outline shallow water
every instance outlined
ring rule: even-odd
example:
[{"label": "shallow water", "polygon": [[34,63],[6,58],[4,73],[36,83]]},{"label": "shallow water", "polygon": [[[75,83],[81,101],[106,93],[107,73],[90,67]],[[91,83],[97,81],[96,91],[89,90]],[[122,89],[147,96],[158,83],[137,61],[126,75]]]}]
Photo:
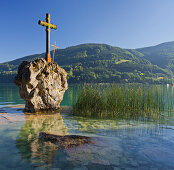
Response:
[{"label": "shallow water", "polygon": [[[1,118],[0,125],[0,169],[72,169],[136,169],[174,169],[174,122],[173,112],[160,123],[154,122],[144,122],[132,120],[108,120],[84,118],[72,116],[68,111],[69,110],[65,108],[63,112],[50,115],[24,115],[20,106],[5,108],[4,107],[11,105],[24,104],[23,100],[19,97],[17,89],[13,84],[0,85],[0,112],[8,112],[4,114],[0,114]],[[88,144],[65,150],[58,148],[58,146],[49,142],[43,142],[38,139],[38,134],[42,131],[59,135],[74,134],[86,135],[92,137],[93,144]],[[76,87],[72,86],[66,93],[62,105],[72,105],[73,95],[78,92]],[[172,88],[170,88],[171,92],[172,94]]]}]

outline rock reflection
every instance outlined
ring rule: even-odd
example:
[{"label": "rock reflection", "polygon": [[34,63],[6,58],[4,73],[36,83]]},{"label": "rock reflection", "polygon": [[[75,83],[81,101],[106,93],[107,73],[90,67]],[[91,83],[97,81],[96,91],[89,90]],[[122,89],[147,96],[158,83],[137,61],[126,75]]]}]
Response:
[{"label": "rock reflection", "polygon": [[68,130],[63,121],[62,117],[59,112],[55,114],[43,115],[38,114],[32,115],[26,115],[26,121],[24,125],[22,127],[20,131],[19,137],[16,141],[16,147],[18,148],[22,158],[29,160],[32,164],[35,164],[40,167],[41,166],[45,166],[50,164],[52,160],[53,157],[56,153],[59,148],[54,144],[50,142],[43,142],[38,139],[39,133],[40,132],[44,132],[53,134],[58,135],[66,135],[68,134]]}]

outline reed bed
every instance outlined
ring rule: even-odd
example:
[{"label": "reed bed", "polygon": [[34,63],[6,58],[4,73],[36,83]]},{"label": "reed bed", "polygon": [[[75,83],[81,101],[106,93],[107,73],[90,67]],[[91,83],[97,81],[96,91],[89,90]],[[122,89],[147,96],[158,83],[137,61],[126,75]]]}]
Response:
[{"label": "reed bed", "polygon": [[73,115],[79,116],[92,117],[108,118],[127,119],[151,120],[160,120],[164,119],[165,112],[171,112],[173,109],[173,102],[170,95],[161,88],[161,86],[129,86],[113,85],[105,87],[101,86],[91,85],[85,85],[82,89],[75,102],[73,105]]}]

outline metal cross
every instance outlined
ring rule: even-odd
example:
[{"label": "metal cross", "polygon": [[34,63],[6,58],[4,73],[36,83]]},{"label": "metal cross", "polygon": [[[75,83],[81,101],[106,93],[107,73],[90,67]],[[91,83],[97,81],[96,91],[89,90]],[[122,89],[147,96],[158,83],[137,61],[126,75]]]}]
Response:
[{"label": "metal cross", "polygon": [[57,27],[57,26],[50,23],[50,15],[48,12],[46,15],[46,22],[44,21],[39,20],[38,24],[44,26],[46,26],[46,58],[47,62],[51,62],[50,47],[50,29],[55,29],[56,31]]},{"label": "metal cross", "polygon": [[54,44],[55,45],[50,45],[54,47],[53,56],[53,63],[54,61],[55,49],[56,48],[60,48],[56,46],[56,40]]}]

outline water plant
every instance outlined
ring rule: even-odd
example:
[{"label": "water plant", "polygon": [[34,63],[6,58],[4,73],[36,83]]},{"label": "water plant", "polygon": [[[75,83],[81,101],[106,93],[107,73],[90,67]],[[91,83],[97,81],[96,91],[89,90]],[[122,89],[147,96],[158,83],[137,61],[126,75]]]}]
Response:
[{"label": "water plant", "polygon": [[129,119],[150,120],[160,120],[164,119],[165,112],[171,112],[173,109],[173,102],[169,93],[163,89],[160,85],[153,86],[119,85],[113,85],[104,86],[94,85],[85,85],[82,89],[73,105],[73,115],[83,116],[88,117],[114,118],[123,119]]}]

